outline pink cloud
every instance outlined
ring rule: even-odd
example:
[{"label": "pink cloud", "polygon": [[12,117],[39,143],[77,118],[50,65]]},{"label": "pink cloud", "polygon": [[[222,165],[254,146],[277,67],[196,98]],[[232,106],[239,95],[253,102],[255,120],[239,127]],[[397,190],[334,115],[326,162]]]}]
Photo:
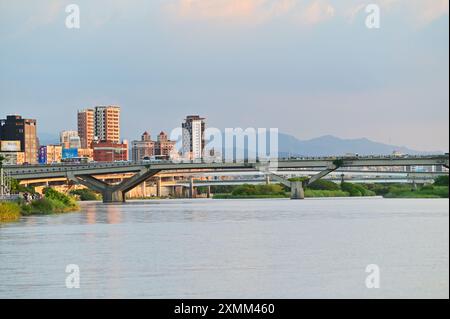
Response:
[{"label": "pink cloud", "polygon": [[449,13],[449,0],[443,0],[348,0],[333,1],[329,0],[177,0],[165,7],[171,15],[177,19],[185,20],[208,21],[256,25],[265,23],[277,18],[281,18],[298,25],[316,25],[327,21],[337,16],[347,18],[351,23],[357,14],[363,14],[365,6],[371,3],[379,4],[382,10],[382,14],[406,14],[415,25],[425,25]]},{"label": "pink cloud", "polygon": [[235,22],[246,24],[259,24],[264,23],[279,17],[287,18],[289,20],[294,21],[300,18],[304,20],[306,24],[313,24],[321,22],[331,16],[334,9],[323,1],[319,0],[312,1],[302,0],[180,0],[167,7],[168,11],[177,18],[188,20],[205,20]]}]

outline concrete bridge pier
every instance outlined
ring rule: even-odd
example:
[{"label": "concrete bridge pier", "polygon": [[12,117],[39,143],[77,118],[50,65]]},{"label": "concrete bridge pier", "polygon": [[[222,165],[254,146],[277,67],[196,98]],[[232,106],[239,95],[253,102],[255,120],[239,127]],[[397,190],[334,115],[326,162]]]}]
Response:
[{"label": "concrete bridge pier", "polygon": [[161,197],[162,195],[162,183],[161,178],[159,175],[157,178],[156,187],[157,193],[157,197]]},{"label": "concrete bridge pier", "polygon": [[103,191],[102,192],[103,202],[106,203],[124,203],[125,201],[125,196],[124,192],[111,189],[107,189]]},{"label": "concrete bridge pier", "polygon": [[208,199],[212,197],[211,190],[211,186],[208,186],[207,189],[207,197]]},{"label": "concrete bridge pier", "polygon": [[291,182],[291,199],[294,200],[301,200],[305,199],[305,195],[303,186],[303,182],[299,181],[297,182]]},{"label": "concrete bridge pier", "polygon": [[189,185],[189,198],[192,199],[195,197],[194,178],[190,178]]}]

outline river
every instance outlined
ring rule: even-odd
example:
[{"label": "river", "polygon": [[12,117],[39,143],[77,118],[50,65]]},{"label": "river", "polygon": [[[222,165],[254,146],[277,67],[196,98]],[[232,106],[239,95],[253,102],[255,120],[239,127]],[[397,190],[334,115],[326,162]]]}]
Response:
[{"label": "river", "polygon": [[[106,205],[99,203],[82,203],[82,212],[50,216],[21,218],[20,222],[0,225],[0,298],[422,298],[449,298],[449,200],[391,199],[370,198],[366,199],[312,199],[301,201],[281,200],[191,200],[137,201],[119,205]],[[71,264],[76,265],[79,275],[79,288],[66,288],[66,267]],[[368,289],[366,277],[376,275],[377,288]],[[377,272],[366,272],[367,265],[376,265]]]}]

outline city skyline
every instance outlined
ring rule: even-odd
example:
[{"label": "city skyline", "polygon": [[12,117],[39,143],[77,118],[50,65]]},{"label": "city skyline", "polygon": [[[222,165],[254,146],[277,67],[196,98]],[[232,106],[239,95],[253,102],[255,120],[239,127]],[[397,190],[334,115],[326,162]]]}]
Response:
[{"label": "city skyline", "polygon": [[134,140],[145,130],[159,131],[177,127],[186,114],[201,114],[207,117],[209,126],[220,128],[233,127],[272,127],[303,140],[330,134],[344,138],[366,138],[383,143],[406,146],[423,151],[448,151],[448,1],[372,1],[381,5],[381,29],[369,30],[364,24],[363,1],[341,1],[337,4],[330,1],[240,1],[216,1],[214,5],[206,6],[204,0],[186,1],[153,1],[149,3],[135,0],[107,2],[76,1],[81,10],[81,29],[69,30],[64,26],[66,1],[41,1],[37,4],[0,1],[2,26],[0,34],[4,59],[0,60],[0,103],[3,114],[18,114],[39,120],[39,134],[53,133],[76,128],[76,119],[67,115],[90,105],[117,104],[125,110],[122,118],[123,138]]},{"label": "city skyline", "polygon": [[[316,140],[327,140],[329,142],[334,139],[341,142],[367,142],[369,143],[367,147],[371,144],[378,146],[384,146],[386,147],[391,146],[396,148],[391,150],[395,152],[401,149],[422,153],[443,153],[448,152],[448,148],[444,149],[433,149],[429,150],[419,149],[405,145],[397,144],[394,142],[389,142],[385,143],[367,138],[366,137],[346,138],[330,134],[326,134],[308,139],[302,139],[281,131],[279,132],[282,136],[279,137],[287,138],[286,143],[293,137],[299,142],[308,142]],[[32,116],[24,116],[20,114],[5,114],[4,117],[8,115],[19,115],[25,118],[37,120],[37,136],[42,145],[50,145],[57,144],[61,141],[60,134],[67,131],[77,131],[77,116],[75,116],[75,130],[71,127],[66,127],[60,131],[56,132],[41,131],[39,123],[40,121]],[[184,115],[178,122],[178,126],[171,128],[156,129],[157,125],[147,125],[147,128],[134,128],[135,131],[140,132],[135,136],[120,136],[120,140],[131,142],[139,140],[143,133],[147,133],[151,135],[157,135],[156,133],[166,132],[169,136],[172,130],[181,129],[183,120],[192,115]],[[84,109],[79,109],[75,111],[75,114],[91,109],[95,109],[95,106],[91,106]],[[121,131],[128,131],[126,130],[120,122]],[[180,145],[180,151],[182,151],[182,145]],[[212,124],[207,126],[213,128]],[[70,120],[74,120],[71,116]],[[130,152],[131,150],[131,143],[130,145]]]}]

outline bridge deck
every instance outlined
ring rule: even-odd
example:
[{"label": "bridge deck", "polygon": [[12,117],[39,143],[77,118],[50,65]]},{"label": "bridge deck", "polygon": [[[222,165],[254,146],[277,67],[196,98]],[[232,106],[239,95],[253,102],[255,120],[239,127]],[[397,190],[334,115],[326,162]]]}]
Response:
[{"label": "bridge deck", "polygon": [[[183,162],[179,163],[173,162],[117,162],[113,163],[95,163],[75,165],[66,165],[62,164],[56,165],[6,166],[3,168],[8,175],[18,180],[22,180],[42,178],[51,178],[66,177],[70,174],[81,175],[101,175],[131,173],[137,173],[148,170],[169,171],[204,170],[253,170],[257,171],[265,166],[263,163],[249,163],[245,162],[225,163]],[[351,158],[347,157],[339,158],[330,157],[322,158],[307,158],[273,161],[271,162],[273,170],[280,169],[311,169],[326,168],[332,166],[338,159],[341,163],[341,167],[349,168],[353,167],[404,166],[426,166],[441,165],[448,168],[449,162],[449,155],[435,155],[433,156],[384,157],[357,157]]]}]

